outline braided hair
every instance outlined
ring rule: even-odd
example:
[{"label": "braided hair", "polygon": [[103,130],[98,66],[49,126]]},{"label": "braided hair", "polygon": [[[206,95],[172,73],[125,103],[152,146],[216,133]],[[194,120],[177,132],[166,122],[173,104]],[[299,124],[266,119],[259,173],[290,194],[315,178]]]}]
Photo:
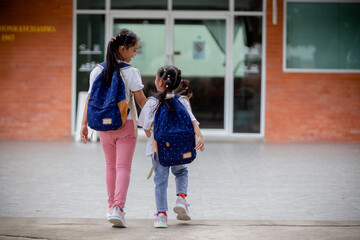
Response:
[{"label": "braided hair", "polygon": [[139,40],[139,39],[135,33],[130,30],[126,29],[121,29],[108,43],[107,47],[106,60],[106,65],[105,72],[103,80],[106,86],[110,86],[114,70],[116,70],[116,72],[120,77],[119,69],[119,65],[117,61],[121,59],[122,58],[118,50],[120,46],[125,46],[127,50],[130,47],[134,46]]},{"label": "braided hair", "polygon": [[[189,80],[181,79],[181,82],[179,88],[177,90],[177,94],[182,95],[184,95],[189,98],[190,100],[193,94],[190,88],[189,87]],[[177,67],[178,75],[181,76],[181,70],[178,68]]]},{"label": "braided hair", "polygon": [[189,90],[187,84],[182,80],[181,75],[181,70],[178,68],[174,66],[169,65],[165,65],[165,66],[159,68],[157,74],[157,76],[159,80],[163,80],[165,84],[165,88],[163,92],[159,92],[156,97],[160,100],[157,106],[155,112],[159,107],[160,105],[165,104],[169,110],[171,110],[170,106],[166,103],[166,96],[168,92],[171,92],[176,90],[179,86],[181,83],[183,86],[183,88],[186,84],[186,94],[187,94]]}]

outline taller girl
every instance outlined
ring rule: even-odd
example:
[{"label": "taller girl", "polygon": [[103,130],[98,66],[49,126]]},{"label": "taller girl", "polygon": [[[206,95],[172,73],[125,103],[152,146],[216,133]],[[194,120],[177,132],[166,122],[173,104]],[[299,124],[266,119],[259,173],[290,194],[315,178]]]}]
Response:
[{"label": "taller girl", "polygon": [[[142,82],[139,70],[132,66],[121,69],[124,79],[126,94],[126,99],[131,110],[123,127],[115,131],[99,132],[101,144],[105,155],[106,163],[106,179],[108,198],[108,204],[107,219],[117,227],[126,227],[126,223],[124,217],[124,210],[130,178],[132,160],[137,140],[136,135],[137,115],[136,108],[130,106],[134,101],[133,97],[135,97],[136,101],[141,108],[145,105],[146,99],[142,90],[144,86]],[[106,64],[104,76],[101,80],[108,86],[110,85],[114,71],[116,71],[119,78],[119,63],[122,61],[129,63],[136,54],[139,44],[139,39],[135,33],[127,29],[121,29],[108,43],[106,57]],[[92,86],[97,77],[104,69],[99,65],[94,68],[90,74],[90,86],[83,116],[81,131],[81,139],[86,145],[88,136],[87,119],[87,108]]]}]

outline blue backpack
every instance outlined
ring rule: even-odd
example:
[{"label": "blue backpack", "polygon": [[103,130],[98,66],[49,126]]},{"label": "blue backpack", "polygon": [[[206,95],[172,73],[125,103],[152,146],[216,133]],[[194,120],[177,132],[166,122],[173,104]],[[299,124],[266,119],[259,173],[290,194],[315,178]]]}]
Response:
[{"label": "blue backpack", "polygon": [[191,119],[187,110],[181,102],[179,101],[180,95],[173,95],[173,97],[166,99],[166,103],[170,106],[171,110],[169,110],[165,104],[160,105],[155,115],[154,122],[154,138],[156,145],[157,153],[159,161],[162,166],[170,166],[191,163],[196,158],[195,141],[195,137],[193,125]]},{"label": "blue backpack", "polygon": [[106,62],[103,62],[98,65],[103,68],[101,72],[93,83],[88,104],[87,112],[87,116],[88,126],[93,129],[99,131],[113,131],[121,128],[126,121],[129,112],[129,108],[128,104],[126,100],[126,96],[125,85],[121,69],[132,66],[128,64],[120,61],[120,70],[121,78],[117,74],[115,70],[112,77],[111,85],[108,87],[104,84],[102,80],[104,77]]}]

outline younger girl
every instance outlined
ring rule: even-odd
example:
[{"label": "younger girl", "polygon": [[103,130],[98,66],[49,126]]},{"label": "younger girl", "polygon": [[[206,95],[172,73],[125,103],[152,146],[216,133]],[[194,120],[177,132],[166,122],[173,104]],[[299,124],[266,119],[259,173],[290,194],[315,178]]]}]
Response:
[{"label": "younger girl", "polygon": [[[189,206],[186,201],[188,181],[188,171],[186,165],[177,165],[169,167],[165,167],[160,164],[156,155],[155,156],[154,170],[155,174],[154,178],[155,186],[155,194],[157,210],[156,219],[153,227],[160,228],[158,227],[167,228],[167,213],[168,209],[167,200],[167,191],[169,171],[170,168],[175,177],[177,200],[175,204],[174,211],[177,215],[177,220],[191,220],[188,209]],[[188,93],[188,86],[181,79],[181,72],[177,67],[167,65],[160,68],[157,73],[155,81],[155,86],[159,92],[157,96],[158,100],[153,98],[149,98],[141,112],[138,125],[143,127],[147,136],[149,138],[146,150],[146,155],[152,156],[152,134],[150,130],[153,123],[155,114],[160,105],[166,104],[166,98],[171,98],[174,94],[174,90],[179,86],[181,82],[185,85],[185,92]],[[191,111],[190,104],[186,98],[179,98],[180,102],[184,105],[188,112],[193,123],[195,133],[197,137],[196,150],[204,151],[204,142],[197,121]]]},{"label": "younger girl", "polygon": [[[108,198],[108,206],[107,219],[117,227],[126,227],[126,223],[124,217],[124,210],[130,178],[131,165],[137,139],[135,135],[135,130],[137,117],[136,108],[133,106],[134,112],[129,112],[126,123],[121,128],[115,131],[99,132],[100,140],[105,155],[106,163],[106,179]],[[118,68],[120,61],[124,61],[128,63],[136,56],[136,52],[139,46],[139,39],[135,33],[127,29],[123,29],[113,37],[108,43],[107,49],[105,73],[102,80],[106,85],[110,85],[114,71]],[[129,93],[132,91],[138,104],[142,108],[147,100],[142,90],[143,86],[139,70],[131,66],[121,70],[123,72],[126,94],[126,99],[129,105],[134,104],[133,96]],[[86,145],[88,136],[87,119],[87,108],[92,86],[96,78],[103,71],[102,67],[98,65],[90,74],[90,86],[83,116],[81,131],[81,139]]]}]

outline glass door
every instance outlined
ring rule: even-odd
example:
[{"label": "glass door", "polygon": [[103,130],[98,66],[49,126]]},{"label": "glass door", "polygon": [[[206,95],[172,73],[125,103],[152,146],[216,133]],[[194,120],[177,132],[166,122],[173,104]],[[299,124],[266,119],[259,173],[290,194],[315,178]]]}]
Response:
[{"label": "glass door", "polygon": [[262,80],[262,56],[263,52],[262,35],[262,18],[255,16],[236,16],[234,23],[234,34],[233,47],[234,51],[233,58],[234,78],[233,89],[234,87],[233,110],[233,133],[260,133],[261,129],[261,114]]},{"label": "glass door", "polygon": [[166,64],[174,65],[182,70],[182,75],[184,79],[190,81],[190,87],[194,93],[191,102],[193,112],[201,124],[202,129],[210,129],[225,130],[225,89],[226,55],[226,19],[180,19],[180,18],[164,16],[155,16],[140,18],[130,18],[114,16],[112,20],[111,32],[112,36],[122,28],[127,28],[135,32],[140,37],[140,47],[139,52],[135,58],[130,63],[139,69],[141,74],[144,85],[144,92],[147,98],[157,92],[154,83],[155,76],[158,68]]},{"label": "glass door", "polygon": [[112,33],[113,35],[123,28],[126,28],[136,33],[140,39],[140,47],[137,54],[133,59],[130,64],[138,68],[141,74],[144,86],[143,90],[147,98],[156,92],[154,81],[158,68],[166,64],[166,57],[165,50],[166,42],[165,19],[141,18],[132,19],[114,18]]},{"label": "glass door", "polygon": [[201,125],[202,129],[225,129],[224,119],[224,100],[226,57],[226,23],[225,19],[175,19],[174,24],[173,45],[174,51],[173,64],[181,69],[183,78],[190,81],[190,88],[193,90],[194,94],[191,100],[192,109],[194,113]]},{"label": "glass door", "polygon": [[158,68],[164,65],[175,65],[181,69],[183,78],[190,81],[190,86],[194,93],[191,102],[192,110],[199,121],[204,135],[211,136],[252,137],[256,138],[264,136],[264,124],[265,102],[264,98],[265,74],[264,49],[265,37],[263,33],[265,26],[264,17],[266,13],[264,9],[266,2],[261,0],[248,1],[238,0],[217,1],[165,0],[146,1],[140,0],[125,1],[119,0],[103,0],[89,1],[77,1],[77,35],[76,35],[78,51],[76,56],[77,64],[73,71],[76,76],[76,91],[88,91],[88,75],[95,64],[104,60],[108,40],[122,28],[127,28],[135,32],[140,37],[140,48],[138,54],[130,63],[139,69],[144,83],[144,93],[148,97],[155,93],[154,79]]}]

